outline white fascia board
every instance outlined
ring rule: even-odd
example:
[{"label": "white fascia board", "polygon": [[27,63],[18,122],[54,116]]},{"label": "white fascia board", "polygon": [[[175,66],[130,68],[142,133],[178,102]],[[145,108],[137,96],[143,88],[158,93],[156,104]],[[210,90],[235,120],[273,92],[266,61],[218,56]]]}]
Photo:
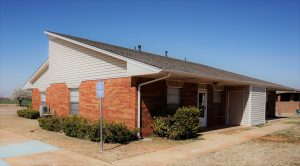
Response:
[{"label": "white fascia board", "polygon": [[22,89],[29,89],[29,86],[31,86],[30,89],[32,86],[32,82],[31,82],[33,78],[37,77],[40,73],[41,75],[41,71],[48,65],[49,61],[49,59],[47,59],[34,73],[26,82],[22,87]]},{"label": "white fascia board", "polygon": [[21,89],[23,90],[27,90],[32,89],[33,86],[28,80],[22,87]]},{"label": "white fascia board", "polygon": [[253,85],[265,88],[269,87],[274,88],[274,86],[271,86],[267,84],[261,83],[257,83],[249,81],[238,81],[230,79],[222,79],[209,76],[203,76],[196,74],[186,72],[175,70],[166,69],[162,69],[162,71],[166,72],[170,72],[176,74],[177,74],[193,77],[207,79],[212,79],[216,81],[227,81],[235,83],[241,83],[247,85]]},{"label": "white fascia board", "polygon": [[158,73],[162,70],[158,68],[141,62],[125,57],[108,51],[92,46],[76,41],[56,34],[50,32],[44,31],[44,33],[53,37],[55,37],[72,43],[75,44],[85,47],[98,52],[111,56],[115,58],[123,60],[129,63],[135,64],[136,65],[147,69],[152,71],[156,73]]},{"label": "white fascia board", "polygon": [[249,87],[249,100],[248,98],[249,102],[249,125],[252,125],[252,97],[253,87],[251,84]]}]

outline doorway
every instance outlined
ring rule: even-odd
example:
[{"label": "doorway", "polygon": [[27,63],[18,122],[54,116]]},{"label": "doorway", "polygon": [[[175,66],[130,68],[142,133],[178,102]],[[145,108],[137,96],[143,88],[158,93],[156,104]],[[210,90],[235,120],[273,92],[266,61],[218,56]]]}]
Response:
[{"label": "doorway", "polygon": [[205,90],[198,90],[198,108],[200,111],[200,126],[202,127],[206,127],[207,125],[207,91]]},{"label": "doorway", "polygon": [[243,119],[244,105],[244,92],[242,91],[232,91],[228,92],[228,101],[227,118],[227,124],[230,125],[241,125],[242,117]]}]

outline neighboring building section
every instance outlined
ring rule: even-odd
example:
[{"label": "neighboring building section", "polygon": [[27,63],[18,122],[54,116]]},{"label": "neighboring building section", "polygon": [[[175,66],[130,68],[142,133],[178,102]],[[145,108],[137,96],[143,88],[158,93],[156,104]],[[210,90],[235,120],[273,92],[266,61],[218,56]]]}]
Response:
[{"label": "neighboring building section", "polygon": [[283,113],[294,114],[296,113],[296,110],[300,109],[300,92],[298,91],[281,91],[276,94],[276,113],[279,114]]}]

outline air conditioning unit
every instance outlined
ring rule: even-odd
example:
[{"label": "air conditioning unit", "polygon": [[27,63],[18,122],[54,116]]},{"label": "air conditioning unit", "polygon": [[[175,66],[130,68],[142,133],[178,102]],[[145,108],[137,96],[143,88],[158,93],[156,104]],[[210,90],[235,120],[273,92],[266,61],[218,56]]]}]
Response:
[{"label": "air conditioning unit", "polygon": [[49,115],[50,111],[47,106],[40,106],[39,110],[40,116],[41,117],[46,116],[44,115]]}]

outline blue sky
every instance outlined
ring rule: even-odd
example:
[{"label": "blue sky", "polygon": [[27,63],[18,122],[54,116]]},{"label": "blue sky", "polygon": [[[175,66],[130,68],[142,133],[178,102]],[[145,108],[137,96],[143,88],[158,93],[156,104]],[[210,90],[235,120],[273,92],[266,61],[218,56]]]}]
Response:
[{"label": "blue sky", "polygon": [[159,54],[163,54],[166,49],[172,57],[192,61],[227,70],[300,89],[300,0],[211,0],[204,1],[188,0],[165,0],[157,1],[127,0],[112,1],[72,0],[25,0],[0,0],[0,96],[9,96],[14,89],[20,88],[41,64],[47,59],[48,47],[47,38],[43,31],[47,30],[74,35],[109,43],[131,48],[139,44],[143,45],[143,50]]}]

